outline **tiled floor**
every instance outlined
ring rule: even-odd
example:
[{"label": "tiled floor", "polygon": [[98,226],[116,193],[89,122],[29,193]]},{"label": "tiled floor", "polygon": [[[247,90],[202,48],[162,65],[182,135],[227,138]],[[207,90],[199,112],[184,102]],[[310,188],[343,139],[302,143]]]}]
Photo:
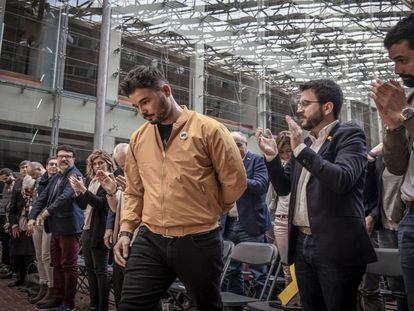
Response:
[{"label": "tiled floor", "polygon": [[[0,311],[29,311],[36,310],[27,300],[27,293],[21,293],[18,289],[6,287],[12,281],[8,279],[6,280],[0,280]],[[76,305],[79,311],[87,311],[89,304],[89,296],[79,293],[78,293],[76,297]],[[110,311],[116,310],[114,306],[110,306]]]}]

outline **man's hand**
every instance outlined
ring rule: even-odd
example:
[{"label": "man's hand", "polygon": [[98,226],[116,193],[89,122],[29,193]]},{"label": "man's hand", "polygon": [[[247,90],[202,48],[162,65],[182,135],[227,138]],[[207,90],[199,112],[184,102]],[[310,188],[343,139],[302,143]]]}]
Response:
[{"label": "man's hand", "polygon": [[256,138],[258,142],[258,146],[265,156],[272,157],[276,155],[277,155],[278,151],[276,142],[270,130],[266,128],[265,135],[264,137],[262,129],[258,128],[256,131]]},{"label": "man's hand", "polygon": [[290,134],[290,138],[291,146],[292,151],[296,149],[297,146],[304,142],[304,137],[303,132],[301,128],[290,116],[286,116],[286,121],[288,125]]},{"label": "man's hand", "polygon": [[375,221],[374,217],[373,217],[370,215],[369,214],[366,218],[365,216],[366,228],[369,234],[371,234],[375,225]]},{"label": "man's hand", "polygon": [[46,208],[40,215],[41,218],[44,222],[50,215],[49,213]]},{"label": "man's hand", "polygon": [[35,221],[34,219],[30,219],[27,224],[27,230],[26,232],[27,236],[31,236],[33,234],[34,230]]},{"label": "man's hand", "polygon": [[10,229],[10,222],[9,224],[8,222],[4,224],[3,229],[5,233],[9,233]]},{"label": "man's hand", "polygon": [[403,89],[399,83],[393,80],[386,82],[379,80],[377,80],[371,84],[370,89],[369,95],[374,101],[377,107],[378,112],[381,118],[388,128],[393,129],[397,128],[402,125],[403,120],[400,115],[403,109],[407,106],[407,102],[405,94]]},{"label": "man's hand", "polygon": [[75,192],[76,193],[83,193],[87,190],[81,177],[79,178],[74,174],[69,177],[69,181],[71,186]]},{"label": "man's hand", "polygon": [[96,174],[96,176],[99,182],[102,187],[108,194],[112,194],[116,192],[117,186],[117,184],[114,175],[108,172],[106,172],[102,170],[98,170]]},{"label": "man's hand", "polygon": [[126,178],[124,176],[120,175],[116,177],[116,182],[118,186],[119,187],[120,187],[123,192],[125,191],[126,187]]},{"label": "man's hand", "polygon": [[383,150],[383,143],[381,143],[372,148],[370,152],[376,155],[377,156],[381,155]]},{"label": "man's hand", "polygon": [[113,233],[113,230],[111,229],[106,229],[105,231],[104,238],[104,242],[105,246],[109,249],[111,248]]},{"label": "man's hand", "polygon": [[122,267],[125,267],[126,263],[126,259],[128,258],[129,254],[130,238],[127,236],[121,236],[116,244],[114,248],[114,256],[116,263]]},{"label": "man's hand", "polygon": [[18,238],[20,235],[19,228],[17,225],[13,227],[12,230],[12,234],[13,238]]}]

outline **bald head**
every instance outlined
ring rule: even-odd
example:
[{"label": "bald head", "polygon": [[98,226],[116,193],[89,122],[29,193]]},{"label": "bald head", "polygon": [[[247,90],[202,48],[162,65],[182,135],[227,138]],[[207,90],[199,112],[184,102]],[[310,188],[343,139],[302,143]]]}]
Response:
[{"label": "bald head", "polygon": [[128,150],[129,144],[125,143],[121,143],[116,145],[113,151],[113,157],[117,165],[121,167],[124,170],[125,167],[126,157]]},{"label": "bald head", "polygon": [[247,153],[247,139],[245,135],[243,133],[235,131],[236,132],[231,132],[231,134],[238,148],[242,158],[244,158]]},{"label": "bald head", "polygon": [[31,176],[35,180],[44,174],[46,170],[45,169],[41,163],[34,161],[36,162],[29,162],[27,166],[27,174]]}]

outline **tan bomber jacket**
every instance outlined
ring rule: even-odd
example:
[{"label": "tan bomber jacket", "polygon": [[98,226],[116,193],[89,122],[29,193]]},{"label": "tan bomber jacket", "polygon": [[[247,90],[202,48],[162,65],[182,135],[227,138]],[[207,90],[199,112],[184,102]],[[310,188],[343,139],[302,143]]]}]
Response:
[{"label": "tan bomber jacket", "polygon": [[139,225],[146,225],[152,232],[169,237],[177,237],[209,231],[217,227],[220,215],[230,210],[234,203],[243,193],[247,186],[247,179],[245,169],[240,154],[234,141],[225,126],[213,119],[182,107],[183,111],[178,120],[174,123],[170,138],[164,150],[157,126],[147,123],[142,126],[132,135],[127,156],[125,172],[127,183],[125,194],[125,204],[121,218],[121,231],[133,232]]}]

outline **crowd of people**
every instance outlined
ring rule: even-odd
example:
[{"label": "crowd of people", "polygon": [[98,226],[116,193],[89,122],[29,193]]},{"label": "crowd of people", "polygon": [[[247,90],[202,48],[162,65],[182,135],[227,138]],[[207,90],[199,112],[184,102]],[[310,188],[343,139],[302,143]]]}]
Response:
[{"label": "crowd of people", "polygon": [[[394,80],[373,82],[369,92],[386,127],[384,142],[368,151],[364,131],[354,123],[340,123],[339,117],[344,98],[340,85],[329,79],[312,80],[301,85],[297,110],[298,122],[286,115],[288,130],[274,136],[269,129],[256,129],[256,140],[262,156],[248,151],[248,138],[241,132],[230,132],[218,121],[190,110],[176,102],[170,85],[159,69],[140,65],[130,71],[120,87],[147,122],[133,133],[129,144],[118,144],[111,155],[103,150],[96,150],[87,157],[85,176],[75,167],[76,152],[71,146],[63,145],[45,163],[21,161],[18,174],[7,168],[0,169],[0,178],[4,185],[0,208],[3,278],[14,278],[9,287],[24,287],[28,272],[36,265],[40,286],[35,290],[28,290],[28,300],[39,310],[75,310],[79,253],[83,253],[90,297],[89,310],[108,310],[110,286],[114,289],[115,304],[118,310],[161,310],[160,301],[177,277],[184,285],[197,310],[224,310],[220,293],[224,290],[244,294],[243,265],[232,262],[227,271],[225,284],[221,284],[223,239],[237,244],[243,242],[270,243],[269,229],[279,252],[286,285],[292,281],[289,265],[293,263],[299,292],[291,302],[307,311],[354,311],[361,305],[364,310],[381,311],[386,307],[379,291],[384,282],[377,276],[365,273],[367,265],[377,260],[374,247],[399,248],[403,278],[386,278],[387,286],[396,293],[397,310],[414,310],[414,157],[413,148],[414,126],[414,95],[407,96],[401,85]],[[388,31],[384,44],[399,76],[407,87],[414,88],[414,14],[410,14]],[[249,267],[259,286],[266,277],[268,266],[253,265]],[[114,256],[112,282],[108,278],[108,261]]]}]

